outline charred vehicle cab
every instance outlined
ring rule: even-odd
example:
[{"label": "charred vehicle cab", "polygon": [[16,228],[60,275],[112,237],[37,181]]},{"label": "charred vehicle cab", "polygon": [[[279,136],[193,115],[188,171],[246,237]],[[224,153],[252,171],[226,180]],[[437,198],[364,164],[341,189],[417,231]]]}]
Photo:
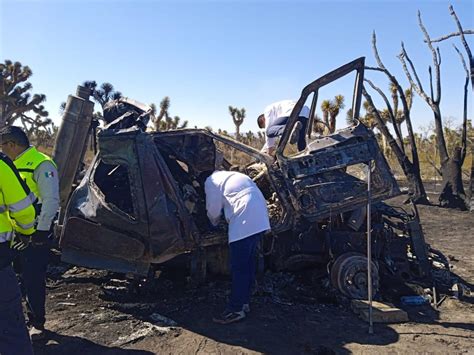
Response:
[{"label": "charred vehicle cab", "polygon": [[[277,270],[320,266],[328,269],[333,286],[349,297],[366,298],[367,272],[366,245],[367,168],[372,161],[371,207],[373,244],[373,284],[376,289],[386,275],[408,281],[430,282],[430,259],[416,212],[410,214],[386,205],[383,200],[399,195],[400,191],[372,131],[358,121],[364,72],[364,58],[359,58],[325,75],[305,87],[289,119],[274,158],[231,138],[201,129],[185,129],[163,132],[146,132],[135,124],[146,116],[146,109],[131,101],[118,103],[113,109],[114,114],[108,126],[98,134],[98,153],[78,186],[65,201],[59,229],[63,261],[84,266],[146,275],[151,268],[184,254],[190,255],[190,267],[194,273],[202,275],[206,270],[221,271],[227,267],[227,235],[225,229],[215,230],[210,228],[206,215],[204,190],[199,175],[208,170],[232,168],[221,152],[229,148],[247,156],[253,163],[237,168],[254,179],[268,201],[272,230],[266,236],[262,247],[266,266]],[[311,94],[310,118],[314,114],[320,88],[348,74],[355,73],[354,94],[352,106],[354,125],[327,136],[314,136],[309,123],[306,134],[307,146],[304,151],[291,154],[291,146],[301,127],[296,119]],[[64,171],[70,160],[62,159]]]}]

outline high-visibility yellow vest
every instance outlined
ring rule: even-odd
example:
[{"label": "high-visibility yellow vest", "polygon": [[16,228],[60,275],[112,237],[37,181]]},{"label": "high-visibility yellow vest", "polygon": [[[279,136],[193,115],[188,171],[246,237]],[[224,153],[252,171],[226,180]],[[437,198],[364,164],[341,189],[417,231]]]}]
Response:
[{"label": "high-visibility yellow vest", "polygon": [[26,184],[22,179],[11,161],[2,153],[0,153],[0,242],[8,241],[12,239],[14,231],[27,235],[31,235],[35,230],[34,228],[36,216],[35,210],[32,204],[33,197]]},{"label": "high-visibility yellow vest", "polygon": [[40,152],[34,147],[31,147],[26,150],[18,157],[13,161],[20,174],[28,186],[31,192],[33,192],[36,197],[40,198],[37,184],[34,178],[34,172],[37,167],[42,163],[46,161],[50,161],[56,168],[56,165],[52,159],[48,156]]}]

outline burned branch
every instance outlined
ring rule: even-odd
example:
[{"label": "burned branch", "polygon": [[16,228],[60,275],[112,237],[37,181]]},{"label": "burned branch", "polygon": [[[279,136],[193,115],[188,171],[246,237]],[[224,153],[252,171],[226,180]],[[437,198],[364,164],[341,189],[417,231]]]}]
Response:
[{"label": "burned branch", "polygon": [[[421,200],[418,196],[421,196],[421,193],[424,193],[426,199],[426,195],[419,170],[418,171],[412,162],[411,162],[406,154],[397,143],[387,127],[379,112],[375,106],[371,97],[364,87],[362,93],[367,101],[376,122],[378,128],[386,138],[402,169],[407,178],[412,196],[412,199],[419,203],[427,203],[427,199],[426,201]],[[375,85],[368,80],[364,80],[370,85],[383,96],[384,96],[380,89],[375,87]],[[386,103],[388,111],[391,111],[390,106],[387,99]],[[423,190],[420,191],[420,185]]]},{"label": "burned branch", "polygon": [[[407,173],[407,179],[414,179],[409,183],[413,188],[412,192],[414,200],[419,203],[427,203],[428,201],[426,193],[422,182],[420,168],[419,159],[411,121],[410,113],[411,101],[409,105],[407,98],[403,89],[397,80],[384,65],[379,55],[376,43],[376,34],[374,30],[372,37],[372,45],[374,56],[379,67],[365,67],[369,70],[379,71],[385,73],[389,80],[396,88],[402,102],[403,110],[403,114],[406,122],[411,149],[412,159],[411,167],[414,169],[404,173]],[[408,160],[404,151],[402,152],[407,160]]]},{"label": "burned branch", "polygon": [[[468,34],[474,34],[474,30],[465,30],[461,33],[462,32],[457,32],[451,33],[447,35],[442,36],[436,39],[432,39],[431,42],[434,43],[443,41],[450,38]],[[452,7],[451,5],[450,8]],[[426,40],[425,41],[426,43]]]},{"label": "burned branch", "polygon": [[459,55],[464,69],[466,74],[466,77],[464,87],[463,113],[462,135],[461,144],[461,159],[463,163],[466,155],[467,147],[467,106],[468,92],[469,76],[469,72],[465,61],[463,56],[457,47],[453,44],[454,49],[456,50]]},{"label": "burned branch", "polygon": [[[431,41],[431,43],[440,42],[453,37],[460,37],[462,43],[464,47],[468,57],[470,66],[471,84],[474,90],[474,59],[472,53],[468,44],[466,40],[465,35],[470,34],[474,34],[474,30],[463,30],[462,26],[458,17],[452,5],[450,5],[449,8],[450,14],[453,18],[456,24],[458,31],[441,37],[437,39]],[[424,42],[427,42],[426,38]]]},{"label": "burned branch", "polygon": [[403,138],[400,130],[397,124],[396,109],[394,114],[394,111],[392,108],[388,99],[381,89],[376,86],[373,82],[368,79],[364,79],[364,81],[368,83],[371,87],[379,93],[383,99],[387,107],[387,110],[389,114],[390,120],[392,122],[395,132],[397,136],[399,146],[403,153],[404,153],[404,151]]},{"label": "burned branch", "polygon": [[[410,166],[412,165],[405,154],[404,154],[394,138],[388,129],[381,116],[379,112],[375,106],[371,97],[363,86],[362,93],[367,101],[370,107],[375,119],[377,126],[385,137],[386,137],[388,142],[404,171],[406,166]],[[373,84],[369,80],[365,79],[371,86],[375,88]]]}]

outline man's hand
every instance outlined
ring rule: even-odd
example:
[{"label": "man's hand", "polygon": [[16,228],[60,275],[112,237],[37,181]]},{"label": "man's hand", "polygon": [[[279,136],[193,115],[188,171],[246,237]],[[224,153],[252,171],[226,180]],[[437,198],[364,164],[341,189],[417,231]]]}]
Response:
[{"label": "man's hand", "polygon": [[29,245],[31,240],[31,236],[27,236],[22,234],[16,233],[15,236],[15,238],[12,244],[11,243],[11,248],[16,251],[22,251],[26,249]]},{"label": "man's hand", "polygon": [[46,244],[50,242],[50,238],[52,234],[52,232],[50,231],[44,231],[38,230],[32,235],[31,239],[31,243],[34,245],[42,245]]}]

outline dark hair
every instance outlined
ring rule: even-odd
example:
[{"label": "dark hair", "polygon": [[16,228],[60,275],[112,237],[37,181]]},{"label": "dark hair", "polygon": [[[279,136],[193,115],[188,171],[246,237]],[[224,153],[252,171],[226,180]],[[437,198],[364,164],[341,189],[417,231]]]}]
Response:
[{"label": "dark hair", "polygon": [[22,128],[15,126],[7,126],[0,130],[0,134],[2,142],[7,142],[11,141],[22,147],[28,147],[30,144],[29,140]]},{"label": "dark hair", "polygon": [[263,121],[265,118],[264,114],[262,114],[258,116],[257,121],[259,128],[264,128],[265,126],[264,122]]}]

